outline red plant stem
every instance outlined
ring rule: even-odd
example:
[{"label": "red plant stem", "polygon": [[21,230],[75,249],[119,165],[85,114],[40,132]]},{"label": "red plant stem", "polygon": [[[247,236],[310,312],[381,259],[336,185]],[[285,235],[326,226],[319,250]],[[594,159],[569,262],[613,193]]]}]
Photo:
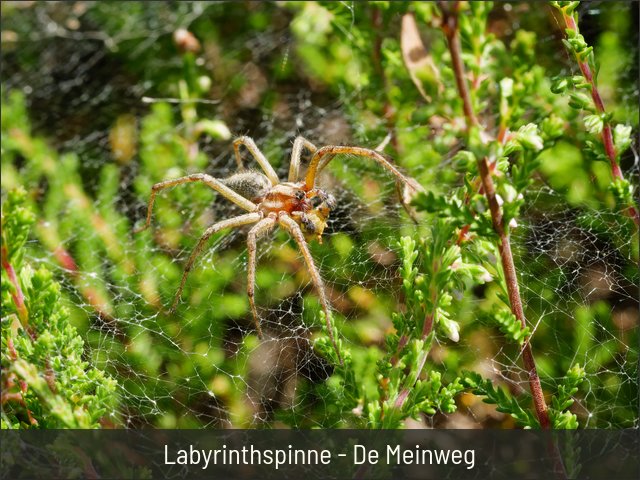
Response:
[{"label": "red plant stem", "polygon": [[74,259],[71,255],[65,248],[61,246],[57,246],[53,252],[55,257],[58,261],[62,268],[63,268],[69,272],[71,276],[76,276],[78,273],[78,267]]},{"label": "red plant stem", "polygon": [[13,360],[17,360],[18,356],[17,349],[16,351],[15,346],[11,337],[7,337],[7,347],[9,354],[10,359]]},{"label": "red plant stem", "polygon": [[1,397],[0,398],[0,403],[3,405],[9,402],[18,402],[22,404],[23,403],[22,394],[19,392],[10,393],[3,391],[1,392],[0,393]]},{"label": "red plant stem", "polygon": [[57,388],[55,383],[56,375],[51,365],[50,359],[46,357],[45,366],[45,372],[44,377],[47,384],[52,393],[57,393]]},{"label": "red plant stem", "polygon": [[[502,213],[495,193],[495,189],[487,157],[478,160],[478,165],[485,195],[489,204],[494,229],[499,237],[499,249],[512,312],[521,323],[523,329],[527,326],[522,305],[515,266],[508,236],[504,228]],[[471,103],[462,60],[457,18],[458,1],[451,10],[443,6],[441,1],[440,7],[443,15],[442,28],[446,37],[452,61],[453,68],[459,93],[463,101],[464,111],[468,130],[475,126],[479,126]],[[550,429],[551,425],[545,400],[530,344],[527,338],[522,351],[524,364],[529,376],[529,383],[537,417],[542,429]]]},{"label": "red plant stem", "polygon": [[[394,408],[401,409],[408,397],[411,390],[415,385],[415,383],[411,385],[406,385],[399,393],[394,403]],[[430,313],[425,317],[422,335],[422,340],[425,341],[431,333],[433,329],[434,314]],[[420,354],[418,361],[418,367],[416,370],[416,381],[418,380],[426,362],[429,351],[423,350]],[[435,305],[435,300],[433,304]]]},{"label": "red plant stem", "polygon": [[[485,193],[490,209],[494,228],[499,238],[499,249],[512,312],[519,321],[523,329],[527,326],[520,295],[515,266],[508,236],[504,230],[502,213],[495,193],[495,189],[486,156],[478,163]],[[529,339],[527,339],[522,350],[524,364],[529,376],[529,382],[537,417],[543,429],[549,429],[551,425],[545,400]]]},{"label": "red plant stem", "polygon": [[78,280],[80,273],[79,268],[71,253],[61,246],[57,246],[53,251],[54,255],[61,267],[65,269],[69,275],[76,283],[77,287],[80,291],[82,295],[95,310],[101,318],[109,320],[113,318],[108,312],[108,305],[107,301],[99,291],[89,286],[82,286]]},{"label": "red plant stem", "polygon": [[[27,384],[21,380],[17,380],[17,386],[20,390],[17,392],[9,392],[9,390],[15,388],[16,384],[15,380],[17,379],[15,373],[10,373],[5,376],[3,371],[2,388],[0,392],[0,404],[5,405],[4,403],[15,402],[24,407],[28,417],[29,423],[34,426],[38,424],[37,420],[33,417],[32,413],[28,408],[24,396],[28,389]],[[14,360],[17,358],[17,352],[16,357],[11,359]]]},{"label": "red plant stem", "polygon": [[28,312],[24,300],[24,295],[22,291],[14,269],[8,258],[8,251],[6,246],[2,246],[1,251],[1,261],[3,269],[5,270],[9,279],[16,292],[11,294],[12,298],[17,310],[18,316],[23,326],[26,328],[28,323]]},{"label": "red plant stem", "polygon": [[[425,318],[423,327],[422,338],[423,341],[427,339],[427,338],[430,334],[433,328],[434,315],[433,313],[429,313]],[[434,308],[435,311],[436,309],[435,305],[437,300],[436,301],[435,297],[433,302]]]},{"label": "red plant stem", "polygon": [[400,353],[404,348],[407,344],[409,340],[408,336],[404,334],[402,334],[399,339],[398,344],[396,351],[396,354],[391,358],[391,362],[392,366],[396,365],[399,359]]},{"label": "red plant stem", "polygon": [[[605,152],[609,160],[613,178],[622,180],[624,178],[617,160],[617,156],[611,126],[604,115],[604,122],[601,136]],[[579,59],[576,53],[575,56],[576,60],[583,76],[591,86],[590,91],[596,110],[599,114],[606,114],[605,108],[594,77],[589,65],[587,61]],[[568,30],[572,30],[579,34],[579,29],[572,14],[568,14],[562,10],[562,16]],[[626,213],[634,220],[636,226],[640,227],[640,212],[633,205],[629,205]]]},{"label": "red plant stem", "polygon": [[466,83],[463,63],[461,55],[461,50],[460,38],[458,34],[458,18],[459,2],[455,1],[450,13],[443,5],[444,2],[439,2],[441,10],[443,13],[443,22],[441,27],[443,30],[447,39],[453,68],[454,69],[456,85],[463,102],[463,110],[466,118],[467,130],[478,124],[472,104],[469,90]]}]

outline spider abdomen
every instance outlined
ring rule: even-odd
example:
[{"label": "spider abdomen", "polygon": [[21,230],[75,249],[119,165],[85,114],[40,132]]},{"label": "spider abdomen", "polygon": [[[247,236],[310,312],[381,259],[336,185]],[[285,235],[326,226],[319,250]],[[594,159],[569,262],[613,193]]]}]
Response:
[{"label": "spider abdomen", "polygon": [[232,175],[223,181],[224,184],[242,196],[252,201],[255,201],[264,197],[272,186],[268,178],[262,173],[254,171],[245,171]]}]

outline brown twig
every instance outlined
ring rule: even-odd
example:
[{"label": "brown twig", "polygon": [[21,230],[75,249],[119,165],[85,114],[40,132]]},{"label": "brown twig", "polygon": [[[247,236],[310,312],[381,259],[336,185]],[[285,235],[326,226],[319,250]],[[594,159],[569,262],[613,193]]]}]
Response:
[{"label": "brown twig", "polygon": [[[487,159],[485,156],[479,162],[479,167],[485,193],[490,209],[494,228],[499,238],[499,249],[512,312],[520,323],[523,329],[527,326],[520,295],[515,266],[508,236],[504,229],[502,213],[496,195],[494,186]],[[529,337],[525,343],[522,350],[524,364],[529,376],[529,382],[537,417],[543,430],[551,427],[545,400],[534,359]]]},{"label": "brown twig", "polygon": [[[488,159],[484,157],[478,160],[478,164],[484,192],[489,204],[494,229],[499,237],[499,249],[507,287],[511,310],[524,328],[526,324],[510,242],[509,238],[503,224],[503,216],[496,195]],[[447,8],[443,2],[439,2],[443,17],[442,28],[447,41],[459,94],[462,98],[467,130],[480,126],[472,106],[461,55],[461,48],[458,27],[458,16],[459,2],[455,2],[451,9]],[[529,341],[527,339],[522,351],[524,364],[529,376],[529,383],[537,417],[542,429],[552,428],[546,403]]]},{"label": "brown twig", "polygon": [[457,88],[463,102],[463,109],[466,120],[467,129],[477,126],[478,122],[472,104],[470,94],[465,77],[464,67],[461,54],[462,50],[458,33],[458,14],[460,2],[456,1],[450,10],[444,6],[444,2],[438,2],[443,13],[443,22],[441,27],[447,39],[456,81]]}]

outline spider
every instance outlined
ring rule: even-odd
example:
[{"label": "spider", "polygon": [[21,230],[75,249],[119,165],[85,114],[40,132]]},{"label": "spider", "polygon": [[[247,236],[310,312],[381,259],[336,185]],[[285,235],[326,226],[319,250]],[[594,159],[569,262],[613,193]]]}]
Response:
[{"label": "spider", "polygon": [[[323,311],[329,337],[340,363],[342,362],[332,329],[329,305],[322,280],[309,249],[307,241],[315,239],[320,242],[330,214],[337,202],[333,194],[315,186],[317,176],[337,154],[346,154],[371,158],[395,176],[397,180],[414,192],[422,188],[413,180],[403,175],[390,161],[377,151],[353,146],[325,146],[318,148],[304,137],[298,136],[294,141],[287,183],[281,182],[272,166],[250,137],[243,136],[236,139],[233,143],[238,172],[225,179],[218,179],[204,173],[198,173],[156,183],[151,190],[145,223],[133,232],[137,233],[146,229],[150,226],[155,197],[158,191],[181,184],[193,182],[202,182],[249,213],[222,220],[208,227],[193,250],[186,264],[180,284],[169,312],[173,313],[178,305],[188,275],[197,257],[201,253],[210,237],[221,230],[254,224],[247,235],[248,261],[247,272],[248,276],[247,293],[258,337],[263,338],[254,298],[257,240],[278,226],[288,232],[297,243],[308,269]],[[264,172],[245,170],[240,153],[240,145],[245,146]],[[304,180],[299,179],[301,155],[305,147],[312,155]]]}]

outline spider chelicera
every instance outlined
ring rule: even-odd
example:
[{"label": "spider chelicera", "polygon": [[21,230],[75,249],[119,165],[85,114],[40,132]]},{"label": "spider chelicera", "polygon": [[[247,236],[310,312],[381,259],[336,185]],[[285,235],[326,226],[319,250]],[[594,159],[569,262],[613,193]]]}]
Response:
[{"label": "spider chelicera", "polygon": [[[226,179],[218,179],[202,172],[157,183],[152,187],[145,224],[133,231],[137,233],[149,227],[155,198],[159,190],[190,182],[203,182],[224,197],[250,213],[219,221],[207,228],[189,257],[170,312],[174,311],[179,301],[189,272],[210,237],[220,230],[254,224],[247,236],[248,258],[248,276],[247,293],[258,336],[262,339],[262,332],[254,299],[254,291],[256,264],[256,245],[258,238],[273,230],[278,225],[289,233],[296,242],[304,258],[323,310],[329,337],[341,363],[342,362],[332,330],[329,307],[322,280],[309,249],[307,240],[317,239],[320,243],[330,214],[336,206],[336,200],[333,195],[315,186],[317,176],[337,154],[345,154],[369,158],[375,161],[396,177],[400,182],[413,191],[420,189],[418,184],[401,173],[390,161],[377,151],[353,146],[325,146],[318,148],[303,137],[297,137],[294,141],[288,178],[288,182],[281,182],[272,166],[250,137],[244,136],[237,139],[233,143],[238,172]],[[244,169],[239,149],[241,145],[245,146],[261,167],[264,173]],[[304,148],[310,151],[312,155],[304,180],[299,180],[300,160]]]}]

